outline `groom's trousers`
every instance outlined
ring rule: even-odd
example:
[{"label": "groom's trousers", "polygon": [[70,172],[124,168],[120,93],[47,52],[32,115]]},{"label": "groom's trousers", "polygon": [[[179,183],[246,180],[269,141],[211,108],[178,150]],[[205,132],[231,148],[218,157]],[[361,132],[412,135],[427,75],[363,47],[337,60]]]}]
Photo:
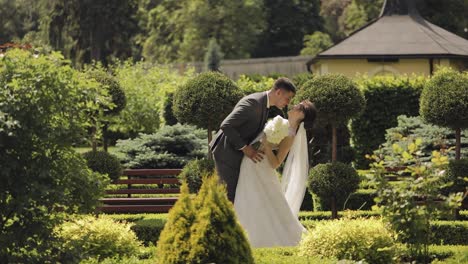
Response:
[{"label": "groom's trousers", "polygon": [[221,184],[225,184],[226,185],[227,195],[228,199],[233,203],[234,203],[237,184],[238,181],[240,168],[239,167],[235,168],[230,164],[223,162],[223,160],[218,160],[215,158],[216,171],[219,177],[220,181]]}]

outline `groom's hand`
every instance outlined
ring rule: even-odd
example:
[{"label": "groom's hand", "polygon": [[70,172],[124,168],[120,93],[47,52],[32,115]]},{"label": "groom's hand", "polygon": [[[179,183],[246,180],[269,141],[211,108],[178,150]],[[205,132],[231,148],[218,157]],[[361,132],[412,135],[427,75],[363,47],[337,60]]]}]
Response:
[{"label": "groom's hand", "polygon": [[263,158],[263,152],[255,150],[250,144],[242,149],[243,153],[248,157],[254,162],[260,162]]}]

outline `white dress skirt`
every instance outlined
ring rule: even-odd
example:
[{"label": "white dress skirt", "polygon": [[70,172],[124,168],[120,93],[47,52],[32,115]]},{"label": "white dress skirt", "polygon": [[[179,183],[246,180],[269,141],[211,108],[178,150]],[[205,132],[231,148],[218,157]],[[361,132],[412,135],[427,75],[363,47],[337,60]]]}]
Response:
[{"label": "white dress skirt", "polygon": [[247,157],[244,157],[241,164],[239,178],[235,197],[234,206],[236,213],[241,225],[245,230],[252,247],[256,248],[265,247],[288,246],[295,246],[300,242],[302,235],[306,230],[299,221],[296,214],[292,212],[283,192],[276,170],[272,168],[266,156],[261,162],[255,163]]}]

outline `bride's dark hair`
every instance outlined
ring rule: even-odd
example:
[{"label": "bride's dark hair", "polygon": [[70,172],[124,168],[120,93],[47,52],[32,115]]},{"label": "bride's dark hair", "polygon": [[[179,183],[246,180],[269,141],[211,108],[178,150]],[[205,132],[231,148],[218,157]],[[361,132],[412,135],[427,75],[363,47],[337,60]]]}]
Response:
[{"label": "bride's dark hair", "polygon": [[300,109],[304,114],[304,119],[302,120],[304,123],[304,128],[307,130],[312,128],[314,124],[317,115],[317,111],[315,106],[312,102],[308,100],[303,100],[299,105]]}]

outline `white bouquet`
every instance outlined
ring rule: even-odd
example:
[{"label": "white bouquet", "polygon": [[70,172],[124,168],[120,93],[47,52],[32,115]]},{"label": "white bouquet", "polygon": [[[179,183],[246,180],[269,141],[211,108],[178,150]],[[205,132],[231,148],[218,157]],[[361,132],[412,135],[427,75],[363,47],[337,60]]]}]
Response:
[{"label": "white bouquet", "polygon": [[271,143],[275,144],[279,144],[284,137],[288,136],[289,130],[289,125],[288,120],[281,117],[282,116],[277,116],[271,120],[269,120],[265,126],[264,130],[263,130],[266,135],[266,139]]}]

